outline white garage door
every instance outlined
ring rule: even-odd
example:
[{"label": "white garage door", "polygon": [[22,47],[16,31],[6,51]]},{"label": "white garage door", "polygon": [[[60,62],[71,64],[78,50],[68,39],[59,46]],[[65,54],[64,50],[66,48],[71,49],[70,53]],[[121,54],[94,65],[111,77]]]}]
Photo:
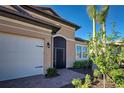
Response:
[{"label": "white garage door", "polygon": [[44,51],[43,47],[44,43],[42,39],[38,39],[26,37],[20,36],[15,35],[5,34],[0,33],[0,81],[5,80],[19,78],[29,76],[41,74],[43,74],[43,59]]}]

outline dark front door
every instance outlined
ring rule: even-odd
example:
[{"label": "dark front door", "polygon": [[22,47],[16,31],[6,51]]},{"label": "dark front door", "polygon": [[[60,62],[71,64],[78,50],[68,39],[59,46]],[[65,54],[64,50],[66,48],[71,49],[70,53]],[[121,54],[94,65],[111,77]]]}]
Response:
[{"label": "dark front door", "polygon": [[56,68],[65,68],[65,64],[64,60],[65,62],[64,53],[64,48],[55,48],[55,57],[56,55],[55,60]]},{"label": "dark front door", "polygon": [[58,68],[57,69],[61,68],[65,68],[66,66],[66,40],[64,38],[60,37],[55,37],[54,40],[54,61],[53,59],[54,65],[53,63],[54,68]]}]

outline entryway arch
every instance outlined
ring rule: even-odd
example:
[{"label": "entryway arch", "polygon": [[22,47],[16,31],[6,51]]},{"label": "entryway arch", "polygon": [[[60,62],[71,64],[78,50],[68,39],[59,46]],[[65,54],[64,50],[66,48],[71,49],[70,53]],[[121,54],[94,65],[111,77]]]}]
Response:
[{"label": "entryway arch", "polygon": [[61,68],[66,68],[66,39],[60,36],[57,36],[53,38],[53,45],[54,43],[53,48],[53,67],[58,69]]}]

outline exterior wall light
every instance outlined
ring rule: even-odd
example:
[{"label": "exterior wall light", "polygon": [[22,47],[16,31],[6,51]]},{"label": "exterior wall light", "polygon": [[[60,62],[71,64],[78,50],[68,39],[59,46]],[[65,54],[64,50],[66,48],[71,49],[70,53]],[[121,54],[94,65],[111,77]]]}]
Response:
[{"label": "exterior wall light", "polygon": [[47,47],[50,48],[50,44],[51,43],[47,42]]}]

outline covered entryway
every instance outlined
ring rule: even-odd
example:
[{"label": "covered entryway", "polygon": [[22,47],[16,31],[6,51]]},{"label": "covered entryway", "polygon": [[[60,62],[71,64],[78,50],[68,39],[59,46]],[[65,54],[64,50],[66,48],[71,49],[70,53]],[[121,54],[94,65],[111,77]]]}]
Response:
[{"label": "covered entryway", "polygon": [[54,68],[58,68],[56,69],[62,68],[66,68],[66,41],[63,37],[57,36],[58,37],[54,37],[54,54],[53,61],[54,59],[53,63],[54,62],[53,64]]},{"label": "covered entryway", "polygon": [[0,81],[6,80],[19,78],[24,77],[30,76],[34,75],[43,74],[43,68],[44,46],[44,41],[41,39],[33,38],[22,36],[14,35],[10,34],[6,34],[0,33]]}]

